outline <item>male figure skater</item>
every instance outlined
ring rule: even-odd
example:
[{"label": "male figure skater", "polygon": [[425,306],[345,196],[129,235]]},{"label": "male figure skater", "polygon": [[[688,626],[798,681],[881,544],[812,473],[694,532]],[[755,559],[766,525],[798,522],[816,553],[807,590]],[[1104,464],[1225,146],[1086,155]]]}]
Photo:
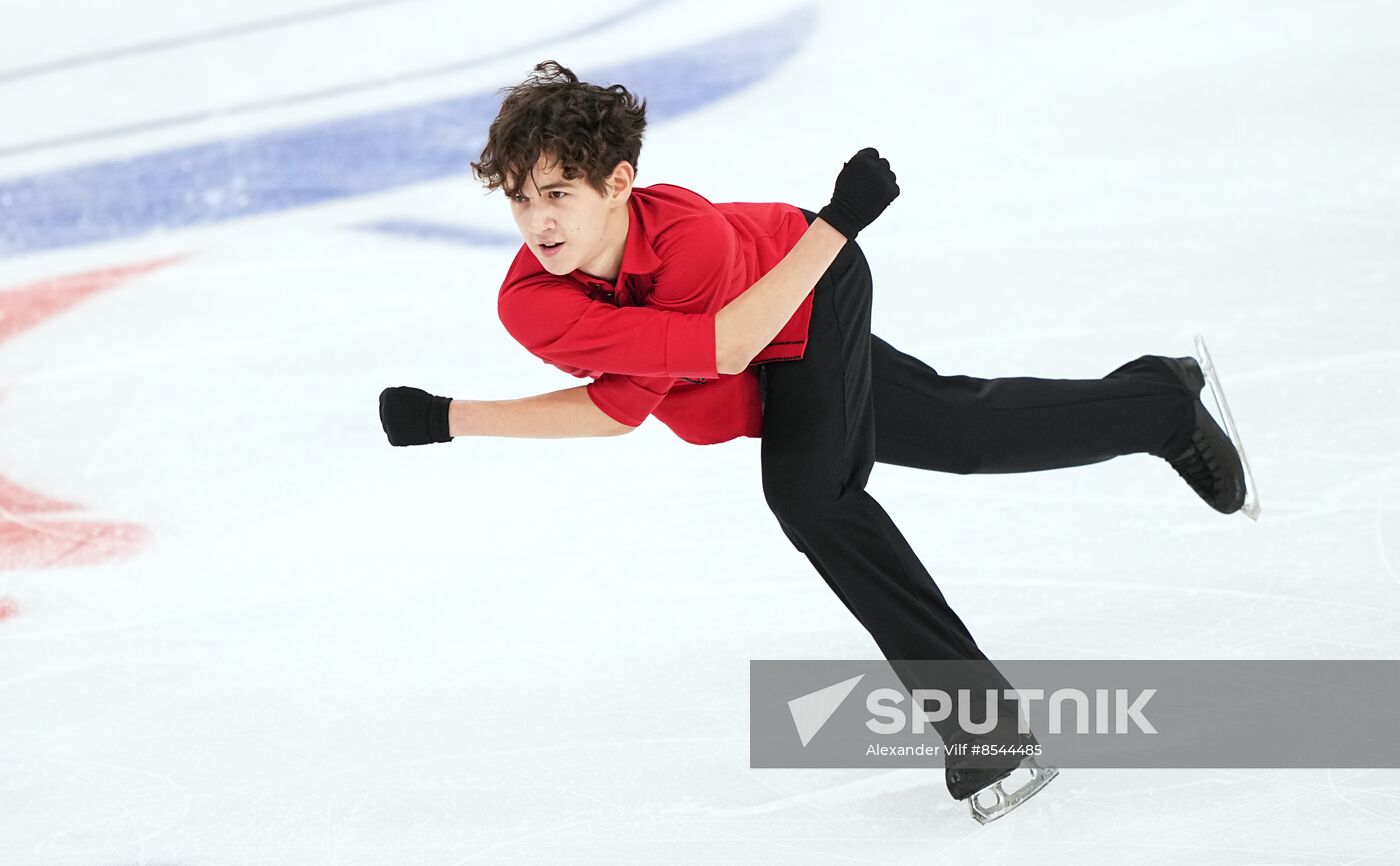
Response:
[{"label": "male figure skater", "polygon": [[[987,660],[890,517],[864,488],[875,461],[954,473],[1023,472],[1088,464],[1142,451],[1165,458],[1209,505],[1228,515],[1244,505],[1247,479],[1237,450],[1198,399],[1205,380],[1195,359],[1143,356],[1094,381],[946,376],[870,333],[873,280],[856,238],[900,193],[890,164],[871,147],[858,152],[839,172],[831,201],[817,213],[780,203],[715,203],[675,185],[634,186],[647,106],[621,85],[604,87],[579,81],[571,71],[549,60],[506,96],[473,172],[492,190],[503,189],[524,242],[500,287],[497,310],[506,329],[535,356],[591,383],[513,401],[454,400],[409,387],[387,388],[380,396],[380,420],[391,444],[402,447],[481,435],[543,438],[624,435],[653,414],[686,441],[702,445],[759,436],[764,495],[786,537],[801,551],[891,659]],[[1020,762],[988,768],[948,759],[944,777],[952,797],[969,800],[978,820],[996,818],[1038,790],[1055,772],[1031,765],[1033,783],[1010,797],[998,785]],[[997,807],[979,807],[975,793],[995,787]],[[967,735],[940,728],[946,740]]]}]

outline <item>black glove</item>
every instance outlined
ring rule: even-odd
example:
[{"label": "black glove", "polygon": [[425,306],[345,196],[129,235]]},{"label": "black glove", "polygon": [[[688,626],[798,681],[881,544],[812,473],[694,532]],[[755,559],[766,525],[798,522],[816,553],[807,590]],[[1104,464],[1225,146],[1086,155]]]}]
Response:
[{"label": "black glove", "polygon": [[450,441],[448,413],[451,398],[436,396],[417,388],[401,386],[387,388],[380,394],[379,403],[381,423],[391,445],[404,446],[446,442]]},{"label": "black glove", "polygon": [[858,233],[874,221],[900,193],[888,160],[881,158],[875,148],[869,147],[861,150],[845,163],[836,181],[834,193],[830,203],[817,214],[849,239],[854,240]]}]

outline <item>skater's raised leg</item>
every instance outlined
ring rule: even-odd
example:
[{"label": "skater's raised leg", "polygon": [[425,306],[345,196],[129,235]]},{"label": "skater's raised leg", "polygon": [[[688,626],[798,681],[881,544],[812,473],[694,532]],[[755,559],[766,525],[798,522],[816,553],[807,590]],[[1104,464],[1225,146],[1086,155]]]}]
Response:
[{"label": "skater's raised leg", "polygon": [[1143,356],[1119,367],[1101,379],[981,378],[942,375],[925,363],[877,337],[872,337],[872,363],[876,427],[876,459],[880,462],[960,474],[1040,471],[1089,464],[1132,453],[1146,453],[1166,459],[1199,496],[1223,514],[1238,510],[1244,501],[1245,475],[1233,445],[1201,403],[1202,375],[1195,359]]}]

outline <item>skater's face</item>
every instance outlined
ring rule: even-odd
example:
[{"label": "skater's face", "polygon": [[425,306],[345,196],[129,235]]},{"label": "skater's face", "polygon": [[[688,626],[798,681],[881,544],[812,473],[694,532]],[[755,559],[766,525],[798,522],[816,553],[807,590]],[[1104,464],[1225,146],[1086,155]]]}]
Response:
[{"label": "skater's face", "polygon": [[565,179],[562,164],[547,155],[542,157],[510,204],[512,213],[522,237],[545,269],[552,274],[565,275],[577,270],[609,280],[617,278],[628,227],[627,203],[632,188],[633,168],[627,161],[619,162],[605,181],[606,193],[600,194],[582,177]]}]

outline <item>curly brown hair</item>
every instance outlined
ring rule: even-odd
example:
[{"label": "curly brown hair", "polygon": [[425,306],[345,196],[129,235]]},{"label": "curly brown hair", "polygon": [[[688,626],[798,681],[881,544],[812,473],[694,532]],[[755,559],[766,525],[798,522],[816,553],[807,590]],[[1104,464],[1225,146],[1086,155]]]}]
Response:
[{"label": "curly brown hair", "polygon": [[620,161],[628,161],[636,170],[646,123],[646,104],[621,85],[602,86],[581,82],[571,70],[550,59],[536,65],[531,75],[522,84],[499,91],[507,94],[492,125],[478,162],[470,163],[474,175],[492,191],[504,187],[508,199],[516,196],[543,155],[562,163],[566,180],[583,176],[599,194],[606,194],[604,181]]}]

